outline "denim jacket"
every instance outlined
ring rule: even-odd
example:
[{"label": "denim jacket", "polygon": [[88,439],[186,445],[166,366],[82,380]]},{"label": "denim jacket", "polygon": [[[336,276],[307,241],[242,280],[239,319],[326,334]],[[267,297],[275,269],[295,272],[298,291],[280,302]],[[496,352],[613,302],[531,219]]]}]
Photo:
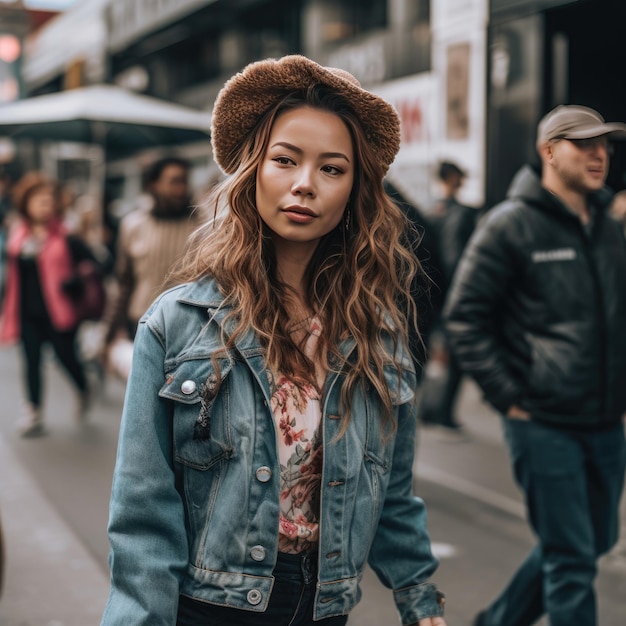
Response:
[{"label": "denim jacket", "polygon": [[[172,289],[161,296],[141,319],[135,343],[132,371],[127,385],[111,499],[109,524],[111,587],[101,626],[175,626],[179,594],[219,605],[260,612],[266,610],[273,585],[272,574],[277,555],[279,508],[279,468],[276,432],[270,406],[270,378],[264,362],[264,352],[254,331],[241,336],[231,354],[219,358],[219,374],[211,357],[222,345],[222,330],[228,310],[214,280],[204,280]],[[404,372],[401,380],[391,366],[386,377],[393,393],[397,431],[386,440],[382,439],[380,402],[372,391],[356,391],[349,426],[339,438],[341,374],[329,373],[323,390],[322,411],[324,450],[321,499],[318,577],[314,609],[314,620],[349,613],[360,599],[359,584],[367,561],[393,595],[404,625],[441,613],[436,586],[427,582],[439,564],[431,552],[424,502],[411,494],[416,422],[414,395],[415,378],[409,358],[403,354]],[[219,393],[207,393],[220,375]],[[352,345],[347,342],[341,349],[348,354]]]}]

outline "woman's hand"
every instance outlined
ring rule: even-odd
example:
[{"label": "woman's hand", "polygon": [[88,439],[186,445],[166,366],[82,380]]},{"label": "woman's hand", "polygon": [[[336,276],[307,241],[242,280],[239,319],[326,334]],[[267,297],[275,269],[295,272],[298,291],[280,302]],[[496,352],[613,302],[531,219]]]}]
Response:
[{"label": "woman's hand", "polygon": [[421,620],[418,622],[408,626],[446,626],[446,623],[443,617],[430,617]]}]

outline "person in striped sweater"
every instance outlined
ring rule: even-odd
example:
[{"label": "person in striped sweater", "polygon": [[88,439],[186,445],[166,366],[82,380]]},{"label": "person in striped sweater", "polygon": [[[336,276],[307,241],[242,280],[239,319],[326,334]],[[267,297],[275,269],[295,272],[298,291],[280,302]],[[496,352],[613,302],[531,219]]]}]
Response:
[{"label": "person in striped sweater", "polygon": [[120,338],[133,340],[139,320],[155,297],[170,286],[168,276],[173,266],[185,250],[189,236],[201,224],[201,213],[191,203],[189,188],[189,162],[176,157],[166,157],[152,164],[144,174],[144,186],[150,200],[149,204],[140,207],[125,215],[120,221],[115,263],[116,288],[105,315],[104,359],[108,360],[111,347]]}]

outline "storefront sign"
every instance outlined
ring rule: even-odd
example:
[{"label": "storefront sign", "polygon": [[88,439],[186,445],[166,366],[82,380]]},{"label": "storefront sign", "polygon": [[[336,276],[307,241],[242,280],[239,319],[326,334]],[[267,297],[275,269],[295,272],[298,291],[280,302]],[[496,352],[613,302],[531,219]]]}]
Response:
[{"label": "storefront sign", "polygon": [[434,76],[428,72],[385,83],[374,89],[375,92],[383,97],[395,107],[400,117],[402,146],[399,158],[401,159],[411,150],[423,151],[435,137],[435,128],[432,112],[434,89]]}]

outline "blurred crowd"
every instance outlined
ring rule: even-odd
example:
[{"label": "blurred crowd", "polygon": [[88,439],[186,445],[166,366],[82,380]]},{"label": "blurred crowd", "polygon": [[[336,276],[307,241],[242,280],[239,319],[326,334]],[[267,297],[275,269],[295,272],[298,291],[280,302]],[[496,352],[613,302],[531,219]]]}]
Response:
[{"label": "blurred crowd", "polygon": [[25,398],[23,412],[15,426],[24,438],[45,434],[45,417],[42,412],[44,387],[42,359],[46,344],[52,348],[59,364],[65,369],[76,392],[76,420],[85,420],[94,395],[92,387],[103,383],[107,374],[127,378],[132,355],[132,343],[138,320],[158,293],[168,287],[168,274],[185,247],[189,235],[199,225],[202,211],[192,204],[189,180],[189,162],[171,156],[152,163],[145,173],[143,194],[135,199],[134,208],[119,219],[89,196],[76,197],[66,185],[38,171],[30,171],[16,178],[4,171],[0,175],[0,342],[19,344],[23,367]]},{"label": "blurred crowd", "polygon": [[[78,296],[95,298],[95,312],[79,313],[67,338],[73,349],[61,347],[60,362],[69,372],[83,398],[79,397],[77,415],[85,415],[92,394],[87,394],[84,370],[94,370],[100,383],[107,374],[127,378],[131,361],[133,339],[139,318],[158,293],[171,286],[169,275],[184,251],[189,236],[203,220],[202,197],[193,198],[189,180],[190,164],[182,158],[166,157],[152,163],[145,169],[143,192],[121,218],[90,195],[76,196],[69,187],[38,172],[28,172],[18,178],[5,169],[0,169],[0,297],[6,334],[6,300],[11,264],[10,241],[25,223],[47,236],[52,232],[61,232],[67,241],[75,274],[79,265],[86,260],[90,263],[105,295],[84,289],[84,282],[75,275],[61,288],[76,309]],[[416,278],[415,295],[419,316],[419,335],[412,338],[412,348],[421,383],[420,422],[462,436],[463,426],[456,412],[456,402],[463,373],[449,344],[442,315],[448,291],[465,247],[487,207],[466,206],[458,198],[467,174],[455,161],[445,160],[433,165],[433,177],[439,191],[431,207],[418,207],[409,200],[391,180],[385,180],[386,190],[406,215],[409,225],[411,244],[425,272]],[[44,320],[49,332],[43,335],[37,330],[37,350],[24,347],[25,369],[25,386],[32,386],[24,413],[31,419],[21,420],[19,430],[26,435],[43,433],[43,420],[38,411],[40,382],[33,382],[38,376],[41,346],[48,341],[55,348],[54,321],[45,285],[37,283],[37,272],[33,272],[35,287],[34,296],[21,299],[32,311],[34,327],[39,329]],[[611,218],[622,224],[626,235],[626,190],[616,193],[609,209]],[[23,258],[16,265],[20,270],[20,281],[27,285],[28,270]],[[49,212],[38,213],[42,195],[49,206]],[[30,315],[23,306],[22,317]]]}]

